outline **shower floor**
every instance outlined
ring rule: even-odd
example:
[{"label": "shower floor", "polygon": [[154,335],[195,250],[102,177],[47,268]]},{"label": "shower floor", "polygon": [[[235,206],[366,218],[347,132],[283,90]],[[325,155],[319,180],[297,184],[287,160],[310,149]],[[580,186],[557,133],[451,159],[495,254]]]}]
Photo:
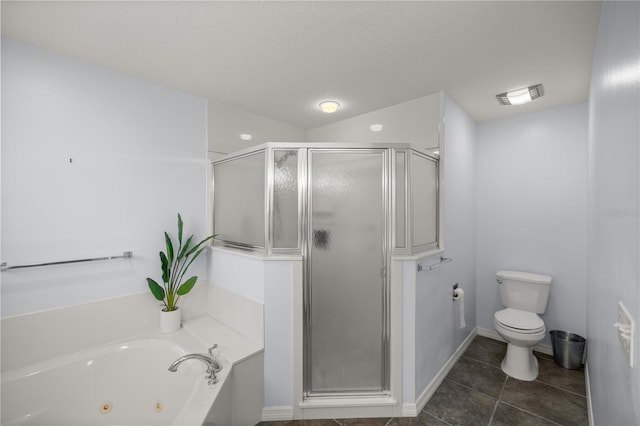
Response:
[{"label": "shower floor", "polygon": [[551,356],[537,352],[535,354],[539,361],[540,372],[536,381],[526,382],[507,377],[499,367],[506,351],[506,344],[489,338],[477,336],[447,376],[417,418],[376,418],[313,420],[300,420],[276,422],[261,422],[260,426],[413,426],[423,425],[444,426],[471,425],[519,425],[588,425],[584,370],[568,370],[556,365]]}]

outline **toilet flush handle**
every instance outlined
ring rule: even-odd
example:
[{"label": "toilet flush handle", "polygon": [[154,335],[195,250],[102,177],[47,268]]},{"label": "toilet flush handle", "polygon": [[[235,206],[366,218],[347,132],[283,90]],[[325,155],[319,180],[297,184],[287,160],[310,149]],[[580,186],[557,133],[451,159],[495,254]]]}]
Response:
[{"label": "toilet flush handle", "polygon": [[497,279],[495,280],[499,283],[497,284],[502,284],[502,280],[501,279]]}]

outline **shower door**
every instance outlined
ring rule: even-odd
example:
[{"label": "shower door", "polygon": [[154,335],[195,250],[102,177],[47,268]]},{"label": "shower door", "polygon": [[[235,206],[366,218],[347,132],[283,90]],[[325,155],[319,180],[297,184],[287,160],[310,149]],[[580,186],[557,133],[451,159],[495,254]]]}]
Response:
[{"label": "shower door", "polygon": [[386,273],[387,209],[386,150],[380,149],[310,149],[308,156],[308,220],[306,258],[305,315],[305,396],[310,397],[349,395],[374,395],[387,393],[389,388],[388,367],[388,297]]}]

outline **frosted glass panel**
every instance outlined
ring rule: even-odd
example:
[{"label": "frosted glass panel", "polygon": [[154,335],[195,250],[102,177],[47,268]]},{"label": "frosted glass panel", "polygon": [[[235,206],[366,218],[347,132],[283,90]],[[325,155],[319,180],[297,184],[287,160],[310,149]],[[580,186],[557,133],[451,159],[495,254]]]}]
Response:
[{"label": "frosted glass panel", "polygon": [[395,205],[396,209],[395,213],[396,229],[396,242],[395,247],[400,248],[406,248],[405,225],[405,192],[406,186],[405,182],[406,160],[406,153],[399,151],[401,152],[396,152],[395,173],[395,196],[396,200]]},{"label": "frosted glass panel", "polygon": [[219,239],[226,241],[249,246],[264,247],[265,243],[265,151],[257,153],[214,165],[214,227]]},{"label": "frosted glass panel", "polygon": [[297,151],[293,150],[274,150],[274,176],[273,215],[273,248],[298,248],[298,158]]},{"label": "frosted glass panel", "polygon": [[411,173],[412,185],[412,216],[413,228],[412,235],[414,248],[427,245],[434,246],[437,242],[437,214],[438,206],[437,202],[438,182],[438,171],[436,161],[416,154],[412,153]]},{"label": "frosted glass panel", "polygon": [[307,343],[308,356],[307,389],[312,393],[351,392],[381,392],[385,386],[383,360],[385,355],[383,334],[385,317],[383,309],[385,288],[381,270],[385,265],[383,245],[384,237],[383,152],[374,150],[356,152],[311,151],[310,206],[309,282],[310,332]]}]

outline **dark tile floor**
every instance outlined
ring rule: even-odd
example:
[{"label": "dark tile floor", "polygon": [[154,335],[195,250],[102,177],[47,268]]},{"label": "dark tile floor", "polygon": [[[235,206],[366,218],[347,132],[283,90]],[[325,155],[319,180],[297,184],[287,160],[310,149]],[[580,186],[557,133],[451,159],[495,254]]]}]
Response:
[{"label": "dark tile floor", "polygon": [[279,422],[261,422],[261,426],[423,426],[489,425],[493,426],[588,425],[584,372],[580,370],[568,370],[556,365],[551,356],[535,352],[541,370],[536,381],[526,382],[508,377],[501,371],[500,364],[506,351],[506,344],[485,337],[477,336],[436,391],[417,418],[390,418],[314,420]]}]

